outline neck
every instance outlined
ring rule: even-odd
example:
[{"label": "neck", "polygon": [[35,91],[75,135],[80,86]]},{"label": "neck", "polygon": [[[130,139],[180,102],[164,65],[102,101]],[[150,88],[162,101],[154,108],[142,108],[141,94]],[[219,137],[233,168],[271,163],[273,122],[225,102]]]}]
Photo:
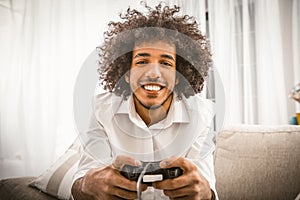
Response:
[{"label": "neck", "polygon": [[164,119],[167,115],[173,98],[173,94],[170,94],[168,98],[159,106],[152,108],[154,107],[147,107],[140,103],[138,99],[134,96],[134,100],[136,112],[138,113],[141,118],[145,123],[148,126],[152,125]]}]

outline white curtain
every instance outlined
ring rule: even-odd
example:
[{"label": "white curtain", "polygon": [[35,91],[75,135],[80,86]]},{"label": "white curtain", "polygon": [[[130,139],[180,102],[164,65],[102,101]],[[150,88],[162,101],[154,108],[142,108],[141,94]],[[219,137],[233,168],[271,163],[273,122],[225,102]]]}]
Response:
[{"label": "white curtain", "polygon": [[110,15],[107,4],[102,4],[98,1],[68,0],[61,1],[43,0],[32,0],[18,1],[0,1],[0,33],[1,37],[0,54],[0,139],[0,177],[6,177],[26,175],[37,175],[50,166],[58,156],[60,156],[73,141],[77,135],[76,126],[73,121],[73,90],[77,74],[86,57],[100,44],[103,32]]},{"label": "white curtain", "polygon": [[[296,85],[298,83],[300,83],[300,1],[298,0],[293,0],[292,5],[292,42],[293,46],[292,46],[293,66],[294,75],[293,77],[294,85]],[[300,103],[295,103],[297,113],[300,113]]]},{"label": "white curtain", "polygon": [[[288,91],[294,84],[288,84],[288,79],[299,79],[299,64],[289,65],[285,65],[286,52],[293,51],[293,55],[297,55],[299,61],[299,51],[296,47],[292,50],[293,41],[286,42],[283,36],[292,33],[292,26],[295,27],[295,23],[283,30],[284,24],[289,23],[291,19],[299,21],[299,15],[292,15],[292,11],[298,13],[300,9],[292,5],[292,0],[288,1],[272,0],[225,0],[221,1],[211,0],[208,4],[210,36],[212,42],[213,54],[215,65],[221,77],[225,92],[225,124],[232,123],[265,124],[287,124],[289,116],[288,109],[289,106]],[[294,37],[299,37],[299,29],[293,31]],[[284,13],[290,16],[283,20]],[[300,4],[295,0],[294,4]],[[223,101],[217,97],[217,101]],[[287,9],[290,12],[283,12]],[[291,71],[291,75],[286,73]],[[299,43],[295,45],[299,47]],[[288,4],[292,6],[285,6]]]},{"label": "white curtain", "polygon": [[[88,57],[102,41],[104,32],[107,28],[107,23],[112,20],[117,20],[119,12],[124,11],[129,7],[141,8],[140,2],[133,0],[116,0],[112,3],[108,0],[103,1],[95,0],[65,0],[61,1],[45,0],[2,0],[0,4],[0,117],[0,178],[23,176],[38,175],[47,168],[61,155],[77,136],[77,128],[73,118],[73,91],[77,76],[84,62]],[[195,0],[185,3],[181,1],[170,1],[166,1],[166,5],[180,4],[183,8],[183,12],[194,16],[205,24],[205,13],[199,14],[205,7],[204,0],[199,1]],[[161,0],[155,1],[146,1],[150,6],[156,5]],[[95,71],[97,66],[95,61]]]}]

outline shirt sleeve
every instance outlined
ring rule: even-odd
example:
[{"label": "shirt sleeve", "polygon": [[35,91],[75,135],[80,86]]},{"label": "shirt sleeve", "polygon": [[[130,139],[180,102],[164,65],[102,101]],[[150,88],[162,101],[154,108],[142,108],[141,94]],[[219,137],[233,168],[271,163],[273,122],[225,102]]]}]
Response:
[{"label": "shirt sleeve", "polygon": [[210,187],[215,193],[217,200],[218,198],[215,186],[216,180],[214,170],[214,160],[213,153],[215,149],[215,145],[213,141],[215,135],[214,135],[213,131],[209,131],[206,129],[207,134],[200,134],[200,135],[191,147],[186,155],[186,158],[191,161],[197,166],[200,173],[206,178],[209,183]]},{"label": "shirt sleeve", "polygon": [[78,167],[77,171],[73,177],[73,182],[79,178],[83,177],[89,169],[96,168],[100,168],[111,164],[113,159],[112,157],[112,153],[110,144],[104,128],[97,120],[94,114],[93,114],[90,121],[90,125],[88,131],[80,136],[83,148],[83,149]]}]

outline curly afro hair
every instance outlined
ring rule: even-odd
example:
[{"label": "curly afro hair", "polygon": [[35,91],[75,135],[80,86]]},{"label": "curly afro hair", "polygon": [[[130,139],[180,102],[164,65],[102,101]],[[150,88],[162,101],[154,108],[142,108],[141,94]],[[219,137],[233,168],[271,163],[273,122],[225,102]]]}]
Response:
[{"label": "curly afro hair", "polygon": [[96,49],[99,50],[98,54],[100,58],[98,71],[100,75],[100,80],[105,89],[125,98],[131,94],[131,90],[129,85],[125,80],[125,74],[129,72],[132,60],[132,53],[134,46],[148,41],[152,42],[162,40],[176,45],[176,63],[177,77],[179,82],[174,89],[180,99],[183,95],[187,98],[202,91],[204,82],[209,69],[212,65],[211,55],[209,43],[206,37],[202,35],[194,18],[187,15],[179,16],[180,7],[176,6],[172,8],[168,6],[162,6],[162,2],[154,8],[152,8],[143,3],[148,12],[145,14],[129,7],[125,13],[119,14],[123,22],[110,22],[108,31],[104,33],[104,44]]}]

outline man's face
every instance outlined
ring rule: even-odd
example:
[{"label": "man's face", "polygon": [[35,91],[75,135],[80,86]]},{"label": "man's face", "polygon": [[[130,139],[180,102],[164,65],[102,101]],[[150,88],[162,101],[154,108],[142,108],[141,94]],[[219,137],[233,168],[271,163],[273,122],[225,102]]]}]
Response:
[{"label": "man's face", "polygon": [[130,74],[126,79],[129,83],[135,97],[142,106],[151,109],[159,108],[161,106],[170,98],[176,83],[176,49],[175,45],[161,41],[155,42],[146,42],[136,46],[133,51],[131,67]]}]

